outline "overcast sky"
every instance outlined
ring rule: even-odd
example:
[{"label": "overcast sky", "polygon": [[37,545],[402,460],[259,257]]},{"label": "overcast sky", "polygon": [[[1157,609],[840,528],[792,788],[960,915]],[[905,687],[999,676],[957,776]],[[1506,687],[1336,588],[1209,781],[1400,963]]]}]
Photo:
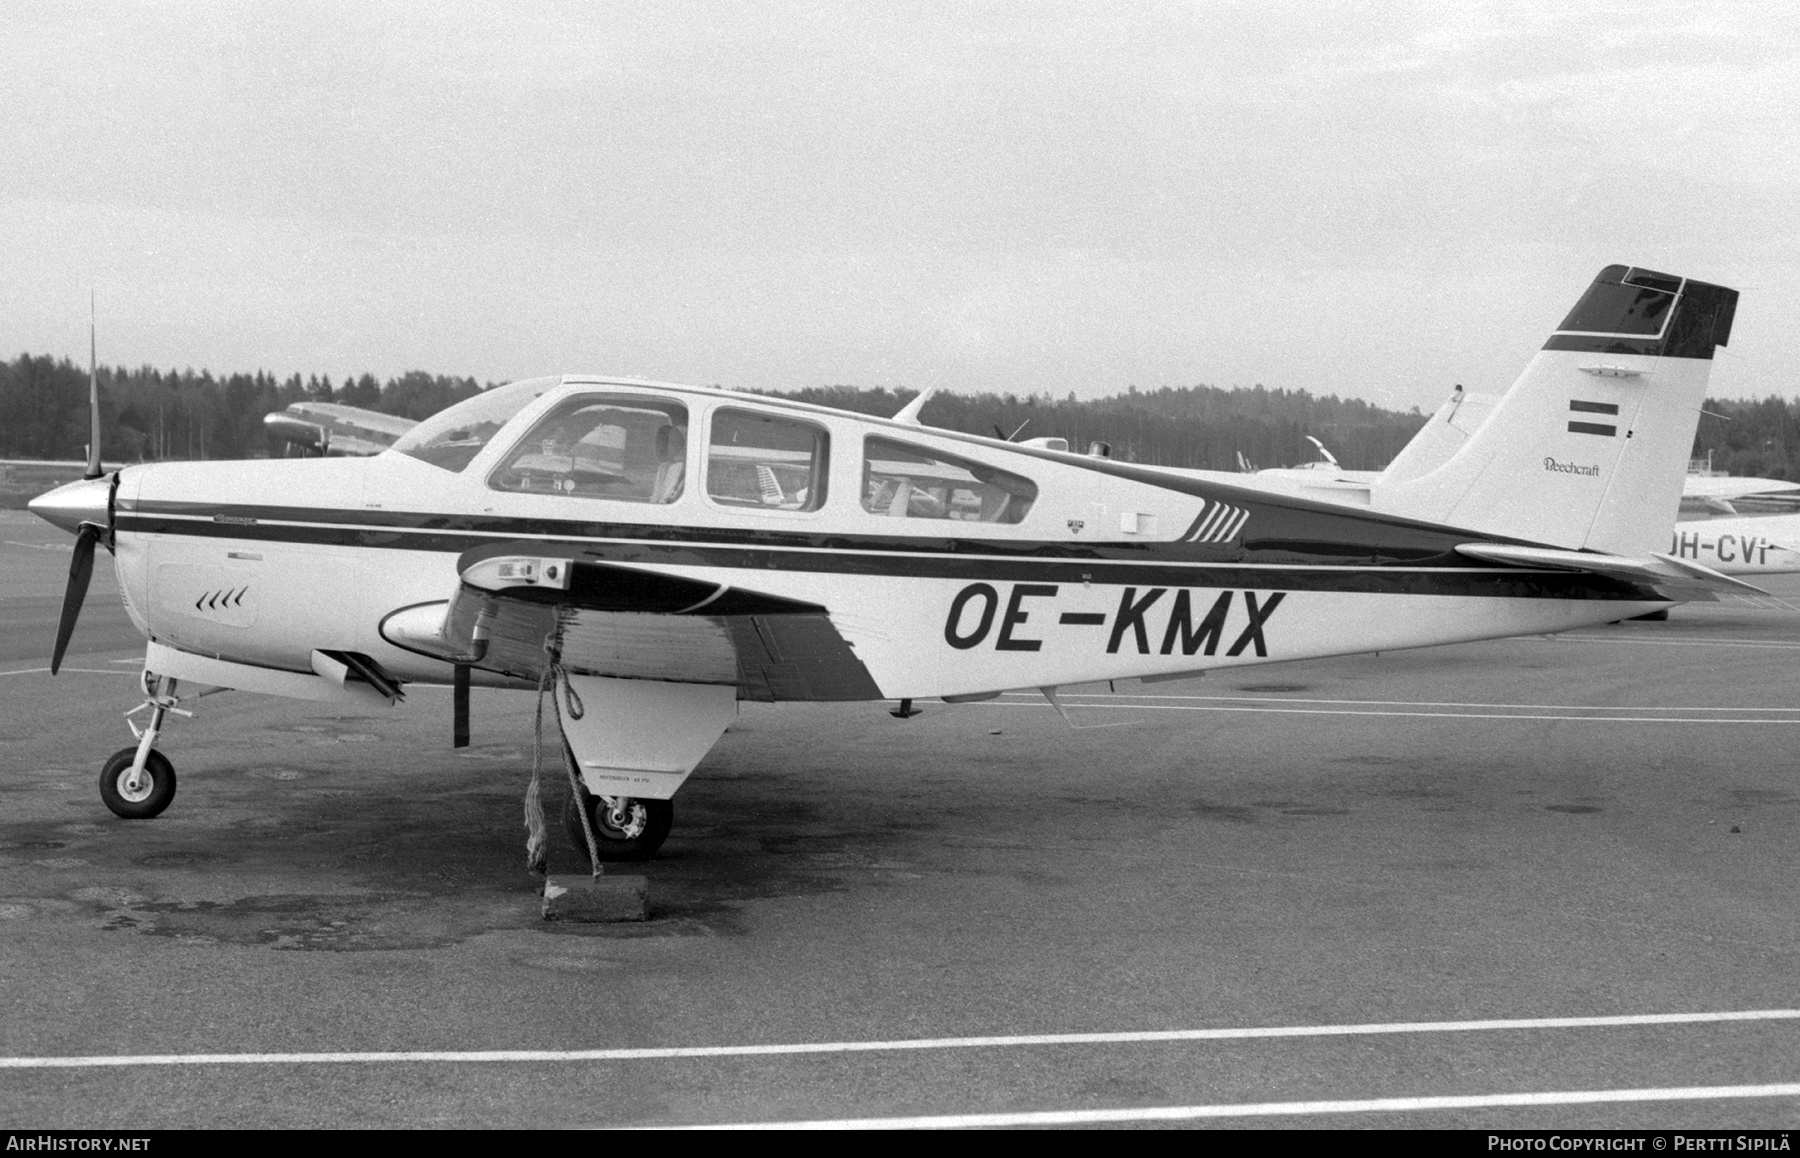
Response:
[{"label": "overcast sky", "polygon": [[1624,261],[1743,289],[1734,339],[1714,369],[1715,396],[1800,392],[1780,350],[1800,299],[1800,9],[1777,3],[1018,3],[603,4],[33,3],[0,14],[0,350],[85,357],[88,290],[99,292],[102,362],[384,377],[411,368],[497,380],[572,370],[766,389],[831,383],[1091,395],[1192,383],[1300,388],[1430,409],[1454,383],[1503,390],[1601,266]]}]

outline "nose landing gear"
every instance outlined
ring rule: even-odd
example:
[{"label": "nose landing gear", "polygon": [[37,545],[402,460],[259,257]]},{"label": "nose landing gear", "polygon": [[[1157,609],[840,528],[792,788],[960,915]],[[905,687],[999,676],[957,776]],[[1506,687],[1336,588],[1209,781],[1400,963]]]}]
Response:
[{"label": "nose landing gear", "polygon": [[[194,713],[178,708],[179,700],[173,693],[177,680],[145,673],[146,701],[125,714],[126,719],[138,741],[136,745],[122,749],[107,760],[100,775],[100,793],[103,801],[112,812],[124,819],[147,819],[157,816],[167,808],[175,795],[177,783],[172,764],[154,748],[168,712],[191,718]],[[151,712],[148,724],[141,728],[130,717],[146,709]]]}]

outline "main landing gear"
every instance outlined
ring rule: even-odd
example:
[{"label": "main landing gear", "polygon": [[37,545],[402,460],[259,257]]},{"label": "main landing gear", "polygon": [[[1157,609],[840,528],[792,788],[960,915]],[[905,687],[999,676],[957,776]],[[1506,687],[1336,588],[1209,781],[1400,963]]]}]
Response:
[{"label": "main landing gear", "polygon": [[[122,749],[107,760],[101,772],[99,786],[102,800],[113,813],[124,819],[147,819],[157,816],[167,808],[175,795],[177,782],[172,765],[154,746],[169,712],[190,718],[194,713],[178,708],[179,699],[173,694],[176,680],[145,673],[146,701],[126,714],[127,721],[138,741],[136,745]],[[148,725],[141,728],[130,717],[146,709],[151,713]]]},{"label": "main landing gear", "polygon": [[672,802],[665,800],[593,795],[582,785],[576,797],[568,798],[564,810],[565,828],[573,845],[585,855],[588,848],[579,808],[586,810],[595,835],[599,860],[603,862],[639,861],[650,859],[669,835],[673,819]]}]

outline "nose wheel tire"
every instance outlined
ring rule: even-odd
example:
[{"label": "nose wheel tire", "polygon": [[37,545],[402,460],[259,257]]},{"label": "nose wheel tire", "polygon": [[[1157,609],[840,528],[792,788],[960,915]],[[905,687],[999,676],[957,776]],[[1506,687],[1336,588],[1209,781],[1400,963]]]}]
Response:
[{"label": "nose wheel tire", "polygon": [[588,847],[578,807],[586,809],[593,826],[600,862],[646,861],[655,854],[669,834],[674,819],[671,801],[621,797],[603,798],[592,795],[583,788],[579,793],[579,805],[573,796],[565,802],[564,823],[569,837],[577,850],[586,855]]},{"label": "nose wheel tire", "polygon": [[177,783],[172,765],[162,754],[154,750],[150,752],[136,788],[127,787],[137,750],[134,746],[122,749],[107,760],[100,775],[99,786],[102,800],[113,813],[124,819],[147,819],[157,816],[167,808],[175,795]]}]

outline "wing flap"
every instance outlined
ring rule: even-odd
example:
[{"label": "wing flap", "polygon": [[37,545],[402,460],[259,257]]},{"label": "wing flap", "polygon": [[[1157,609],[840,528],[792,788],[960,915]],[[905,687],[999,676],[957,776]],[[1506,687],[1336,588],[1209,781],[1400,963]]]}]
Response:
[{"label": "wing flap", "polygon": [[384,620],[383,633],[391,642],[443,659],[536,681],[553,647],[567,670],[577,674],[737,687],[740,698],[766,701],[879,699],[881,692],[823,606],[759,591],[571,554],[545,555],[543,543],[510,543],[480,547],[461,556],[459,590],[442,609],[404,608]]}]

